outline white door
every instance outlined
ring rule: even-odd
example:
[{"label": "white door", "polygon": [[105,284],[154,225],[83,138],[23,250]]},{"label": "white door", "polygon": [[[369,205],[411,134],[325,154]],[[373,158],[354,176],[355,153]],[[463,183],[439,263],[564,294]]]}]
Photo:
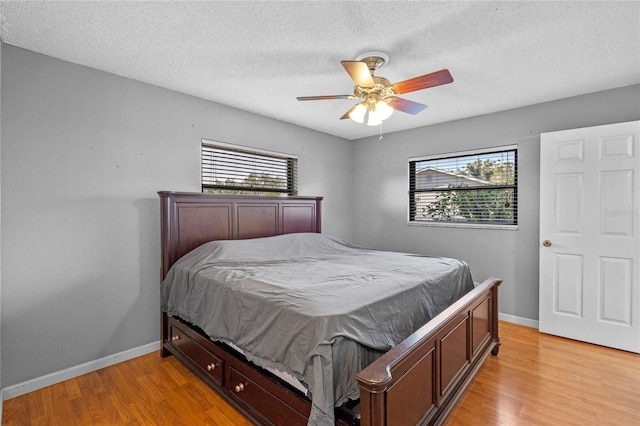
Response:
[{"label": "white door", "polygon": [[640,121],[630,122],[541,134],[540,183],[540,249],[539,330],[543,332],[629,351],[640,353],[640,144]]}]

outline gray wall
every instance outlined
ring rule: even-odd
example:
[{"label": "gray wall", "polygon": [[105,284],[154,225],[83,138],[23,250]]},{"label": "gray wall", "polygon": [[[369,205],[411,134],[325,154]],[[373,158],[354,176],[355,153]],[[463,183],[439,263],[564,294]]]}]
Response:
[{"label": "gray wall", "polygon": [[324,195],[323,230],[350,240],[350,191],[343,183],[351,177],[351,145],[346,141],[335,137],[20,49],[2,44],[2,104],[1,189],[2,388],[159,340],[159,204],[157,190],[200,191],[200,141],[204,138],[299,155],[299,192],[304,195]]},{"label": "gray wall", "polygon": [[[469,261],[477,281],[493,274],[506,280],[501,290],[501,312],[529,319],[537,319],[538,209],[539,134],[548,131],[640,119],[640,85],[401,132],[351,142],[313,131],[2,44],[1,77],[0,223],[1,301],[0,321],[2,372],[2,388],[159,340],[159,206],[156,190],[199,191],[199,145],[203,138],[299,155],[299,193],[324,196],[323,231],[370,247],[458,257]],[[510,144],[519,143],[520,222],[518,231],[420,227],[407,225],[407,161],[408,157]],[[352,178],[351,189],[343,184]]]},{"label": "gray wall", "polygon": [[[2,272],[1,243],[0,245],[0,367],[2,364],[2,303]],[[2,145],[2,122],[1,118],[2,114],[2,75],[1,71],[2,67],[2,50],[0,44],[0,148]],[[1,367],[0,369],[0,401],[4,398],[3,397],[1,389],[2,389],[1,382],[2,384],[1,375]],[[1,188],[1,148],[0,150],[0,190]],[[0,419],[2,415],[2,403],[0,402]],[[0,240],[1,242],[1,217],[0,213]],[[1,190],[0,192],[0,211],[1,213]]]},{"label": "gray wall", "polygon": [[[534,320],[538,319],[539,146],[540,134],[545,132],[635,120],[640,119],[640,85],[627,87],[515,109],[497,113],[385,135],[382,141],[375,137],[354,141],[354,185],[352,206],[354,243],[370,247],[462,258],[469,263],[475,280],[480,281],[492,275],[505,280],[500,290],[500,312],[506,314]],[[519,224],[517,230],[471,229],[407,225],[408,196],[407,192],[408,158],[412,157],[513,144],[518,144],[519,178]]]}]

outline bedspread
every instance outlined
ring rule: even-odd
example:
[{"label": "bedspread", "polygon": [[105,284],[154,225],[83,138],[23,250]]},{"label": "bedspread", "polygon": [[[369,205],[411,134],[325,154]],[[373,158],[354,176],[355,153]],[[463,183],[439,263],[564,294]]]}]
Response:
[{"label": "bedspread", "polygon": [[276,368],[294,375],[307,386],[312,404],[309,425],[334,425],[334,407],[359,396],[356,374],[383,353],[396,345],[474,287],[468,266],[459,260],[359,248],[323,234],[305,233],[247,240],[213,241],[200,246],[177,261],[162,282],[162,309],[170,315],[177,316],[200,327],[214,340],[233,343],[242,349],[249,360],[263,367]]}]

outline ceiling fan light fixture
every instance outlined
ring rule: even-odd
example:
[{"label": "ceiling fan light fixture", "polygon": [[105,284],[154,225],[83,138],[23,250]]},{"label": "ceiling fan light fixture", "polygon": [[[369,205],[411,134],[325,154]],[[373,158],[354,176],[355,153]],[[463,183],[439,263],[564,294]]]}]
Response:
[{"label": "ceiling fan light fixture", "polygon": [[369,111],[367,125],[370,126],[374,126],[382,124],[383,120],[378,112],[372,109]]},{"label": "ceiling fan light fixture", "polygon": [[394,109],[387,104],[388,103],[380,99],[375,105],[375,110],[380,120],[385,120],[389,118],[393,113]]},{"label": "ceiling fan light fixture", "polygon": [[354,121],[360,124],[364,122],[364,118],[367,111],[367,110],[366,106],[362,103],[360,103],[349,113],[349,117]]}]

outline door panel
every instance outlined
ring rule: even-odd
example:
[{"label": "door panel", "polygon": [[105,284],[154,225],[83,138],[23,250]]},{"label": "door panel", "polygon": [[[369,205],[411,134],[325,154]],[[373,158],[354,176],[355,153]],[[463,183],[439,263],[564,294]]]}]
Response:
[{"label": "door panel", "polygon": [[572,173],[570,174],[560,174],[556,176],[556,232],[561,233],[582,234],[583,216],[583,173]]},{"label": "door panel", "polygon": [[640,158],[638,154],[640,121],[541,134],[540,195],[540,295],[539,331],[640,353]]},{"label": "door panel", "polygon": [[633,219],[632,214],[624,214],[633,211],[634,193],[633,170],[620,170],[618,171],[606,171],[601,173],[601,194],[603,210],[602,221],[602,232],[606,235],[617,235],[629,237],[633,237]]},{"label": "door panel", "polygon": [[632,259],[614,258],[600,257],[600,275],[598,285],[600,290],[599,319],[603,321],[611,321],[622,325],[631,326],[632,297],[632,276],[631,272],[632,266]]},{"label": "door panel", "polygon": [[554,312],[558,314],[563,314],[572,315],[578,317],[582,317],[583,281],[583,267],[582,256],[569,254],[556,254],[555,264],[556,270],[554,281],[555,292],[554,297],[555,305]]}]

